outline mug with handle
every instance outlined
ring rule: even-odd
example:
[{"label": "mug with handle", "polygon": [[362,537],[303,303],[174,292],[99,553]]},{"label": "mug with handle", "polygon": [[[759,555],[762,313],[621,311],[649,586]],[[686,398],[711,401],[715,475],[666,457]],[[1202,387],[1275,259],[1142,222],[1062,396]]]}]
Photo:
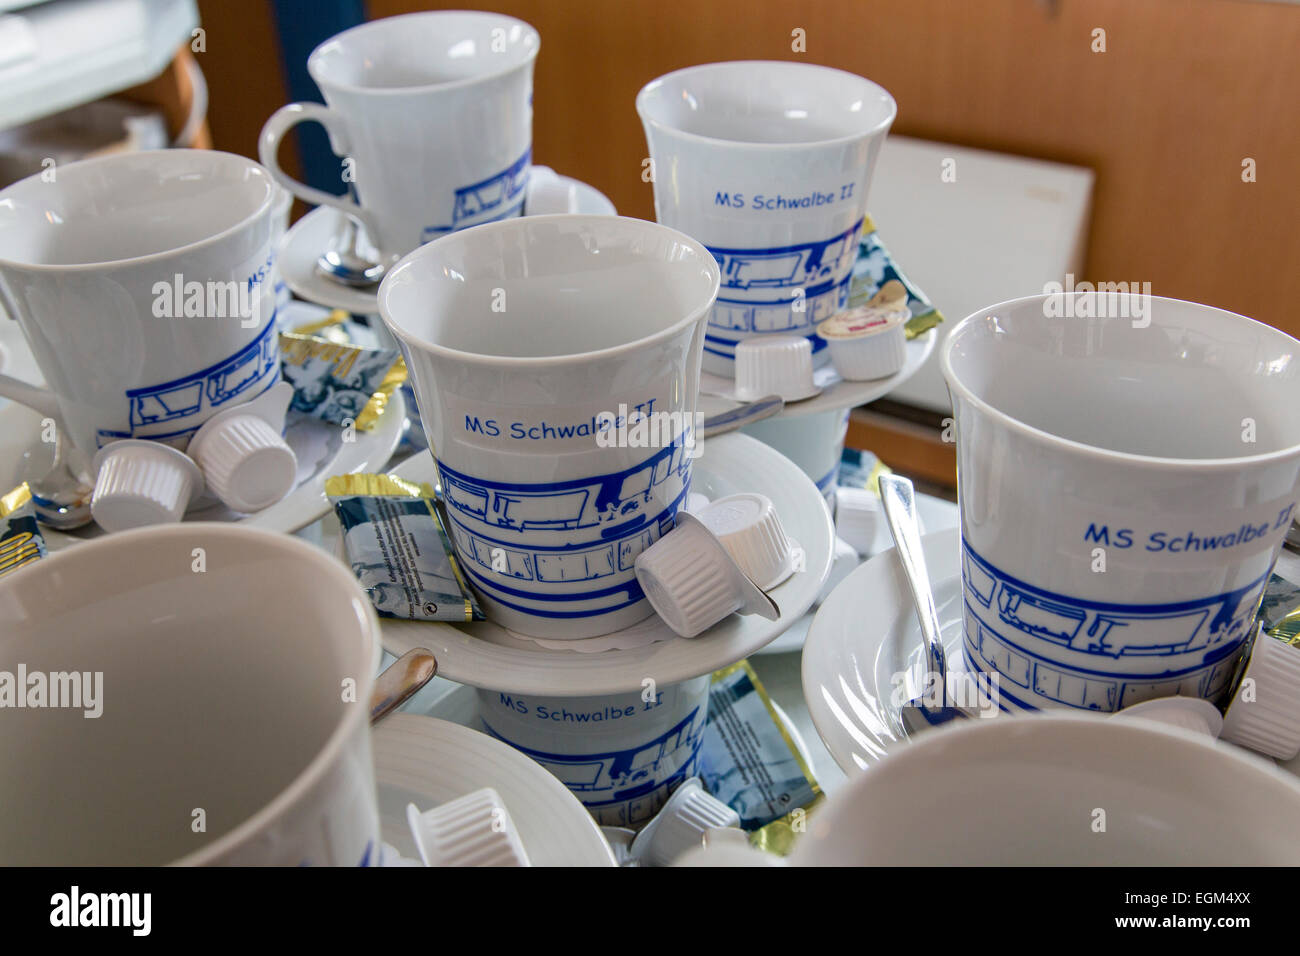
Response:
[{"label": "mug with handle", "polygon": [[18,322],[47,386],[41,387],[0,374],[0,393],[59,421],[74,447],[88,455],[117,438],[150,438],[182,448],[207,418],[223,408],[250,400],[279,380],[279,346],[275,332],[274,247],[280,191],[267,171],[253,160],[217,151],[162,150],[109,156],[72,163],[23,179],[0,191],[0,309]]},{"label": "mug with handle", "polygon": [[[492,12],[436,11],[397,16],[362,24],[323,42],[308,58],[308,70],[328,104],[301,102],[281,107],[264,124],[259,146],[260,158],[280,183],[308,203],[333,207],[361,222],[383,257],[395,258],[438,236],[473,225],[516,216],[521,212],[531,164],[532,74],[541,39],[535,29],[522,21]],[[276,158],[284,137],[295,125],[309,120],[326,128],[334,152],[344,158],[346,179],[355,183],[360,203],[308,186],[286,175]]]}]

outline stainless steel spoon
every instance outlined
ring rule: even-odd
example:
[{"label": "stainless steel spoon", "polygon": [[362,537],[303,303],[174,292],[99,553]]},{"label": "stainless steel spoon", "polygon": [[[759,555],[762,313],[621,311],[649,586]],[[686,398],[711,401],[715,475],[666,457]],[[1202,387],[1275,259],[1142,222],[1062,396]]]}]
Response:
[{"label": "stainless steel spoon", "polygon": [[784,409],[784,400],[778,395],[769,395],[751,402],[741,404],[734,408],[705,418],[703,422],[702,437],[707,438],[743,427],[776,415]]},{"label": "stainless steel spoon", "polygon": [[[320,255],[316,264],[317,271],[325,277],[348,287],[365,289],[376,285],[383,277],[388,267],[384,263],[372,261],[360,252],[364,231],[360,223],[353,217],[345,215],[341,232],[336,236],[330,248]],[[348,192],[354,202],[358,201],[354,184],[348,182]]]},{"label": "stainless steel spoon", "polygon": [[[27,475],[26,479],[32,494],[33,508],[40,522],[52,528],[64,531],[76,529],[92,522],[91,503],[93,495],[93,483],[83,458],[70,448],[60,429],[55,432],[52,462],[38,475]],[[26,455],[33,471],[40,467],[30,450]]]},{"label": "stainless steel spoon", "polygon": [[425,648],[414,648],[397,659],[376,678],[370,701],[370,722],[372,727],[408,700],[437,674],[437,663],[433,654]]},{"label": "stainless steel spoon", "polygon": [[895,543],[895,552],[910,587],[924,643],[926,672],[921,685],[925,690],[936,685],[940,694],[937,708],[923,691],[922,697],[910,701],[901,709],[902,719],[909,734],[965,716],[963,712],[952,705],[947,690],[946,653],[942,643],[941,628],[922,548],[916,514],[914,486],[908,479],[890,474],[878,478],[883,510]]}]

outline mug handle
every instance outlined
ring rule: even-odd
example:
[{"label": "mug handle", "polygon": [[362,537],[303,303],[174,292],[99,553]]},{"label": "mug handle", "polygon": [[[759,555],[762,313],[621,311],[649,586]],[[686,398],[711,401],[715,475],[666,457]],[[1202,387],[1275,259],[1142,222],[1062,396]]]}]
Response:
[{"label": "mug handle", "polygon": [[384,248],[377,226],[372,215],[357,203],[302,183],[286,174],[278,163],[278,152],[284,137],[295,126],[304,122],[315,121],[326,129],[333,151],[340,156],[350,156],[350,143],[342,129],[338,114],[322,104],[310,102],[296,102],[279,108],[264,124],[259,139],[259,159],[278,183],[306,202],[319,206],[330,206],[361,223],[373,243],[380,249]]},{"label": "mug handle", "polygon": [[0,397],[8,398],[50,418],[59,419],[60,414],[54,393],[47,388],[30,384],[5,374],[0,374]]}]

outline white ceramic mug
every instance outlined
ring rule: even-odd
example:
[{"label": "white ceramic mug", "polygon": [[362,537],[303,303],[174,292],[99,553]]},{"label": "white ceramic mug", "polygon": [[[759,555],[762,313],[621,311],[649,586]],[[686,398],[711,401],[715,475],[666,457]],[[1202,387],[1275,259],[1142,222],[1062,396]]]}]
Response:
[{"label": "white ceramic mug", "polygon": [[[309,203],[332,206],[362,221],[376,247],[386,256],[401,256],[423,243],[454,230],[519,215],[523,205],[531,161],[532,73],[540,42],[538,32],[524,22],[492,12],[434,11],[392,17],[362,24],[323,42],[308,58],[308,70],[328,104],[296,103],[280,108],[264,125],[259,146],[261,159],[281,184]],[[324,125],[335,153],[355,164],[349,168],[361,204],[303,184],[283,173],[277,158],[282,139],[293,126],[310,119]]]},{"label": "white ceramic mug", "polygon": [[956,326],[941,353],[956,420],[965,599],[964,651],[968,668],[999,673],[1002,704],[1009,709],[1065,707],[1112,711],[1149,698],[1180,694],[1220,701],[1231,680],[1300,491],[1300,342],[1240,315],[1177,300],[1105,292],[1022,298],[983,309]]},{"label": "white ceramic mug", "polygon": [[261,865],[363,865],[377,862],[379,831],[368,710],[379,631],[373,609],[346,566],[297,538],[234,525],[189,522],[124,532],[78,545],[0,578],[0,616],[6,623],[0,654],[2,672],[46,675],[51,694],[57,674],[80,678],[80,706],[34,706],[0,708],[0,858],[13,865],[155,865],[167,863]]},{"label": "white ceramic mug", "polygon": [[695,774],[707,718],[710,678],[708,674],[658,690],[650,701],[640,693],[591,697],[557,698],[484,690],[478,690],[479,718],[486,732],[514,746],[547,769],[576,795],[602,826],[640,827],[656,814],[679,783]]},{"label": "white ceramic mug", "polygon": [[[1253,754],[1185,730],[1137,720],[1105,720],[1089,715],[1057,712],[1012,720],[971,720],[945,726],[893,750],[814,813],[787,862],[797,866],[1291,866],[1300,865],[1300,782]],[[722,846],[693,853],[681,863],[699,865],[763,865],[777,858],[756,851]]]},{"label": "white ceramic mug", "polygon": [[[702,245],[675,231],[642,220],[597,216],[560,215],[518,218],[452,234],[415,251],[389,272],[378,293],[381,317],[400,342],[413,379],[426,435],[436,459],[457,554],[490,619],[517,632],[551,638],[579,638],[617,631],[653,613],[632,570],[636,556],[671,528],[689,487],[704,321],[718,288],[718,266]],[[638,409],[648,414],[644,431],[628,425]]]},{"label": "white ceramic mug", "polygon": [[273,246],[279,190],[265,169],[249,159],[216,151],[162,150],[84,160],[31,176],[0,191],[0,304],[20,325],[48,389],[0,376],[0,393],[61,421],[73,445],[87,455],[117,438],[151,438],[183,449],[202,422],[222,408],[248,401],[279,380],[279,350],[274,318]]},{"label": "white ceramic mug", "polygon": [[653,165],[656,219],[704,242],[721,265],[721,289],[709,323],[704,366],[709,372],[733,376],[735,343],[764,333],[807,335],[813,342],[815,364],[825,364],[827,353],[813,326],[844,308],[866,207],[867,194],[877,155],[896,113],[895,102],[886,90],[862,77],[826,67],[791,62],[739,61],[689,67],[656,79],[641,90],[635,103],[643,123]]}]

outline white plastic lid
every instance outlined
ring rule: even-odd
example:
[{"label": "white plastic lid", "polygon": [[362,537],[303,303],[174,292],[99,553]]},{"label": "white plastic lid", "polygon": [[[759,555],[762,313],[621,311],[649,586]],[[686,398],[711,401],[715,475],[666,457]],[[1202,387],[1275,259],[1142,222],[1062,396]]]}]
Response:
[{"label": "white plastic lid", "polygon": [[746,402],[772,395],[780,395],[787,403],[809,398],[819,393],[821,389],[814,383],[811,341],[807,337],[764,335],[743,340],[735,347],[735,397]]},{"label": "white plastic lid", "polygon": [[202,491],[204,484],[200,469],[185,453],[159,442],[140,439],[123,439],[104,446],[96,455],[92,463],[95,484],[91,505],[92,516],[99,526],[109,533],[145,526],[180,522],[191,501]]},{"label": "white plastic lid", "polygon": [[282,380],[251,401],[219,412],[207,420],[190,442],[189,453],[201,468],[211,490],[228,508],[245,513],[257,512],[280,500],[293,488],[297,473],[297,458],[282,436],[286,413],[293,394],[293,386]]},{"label": "white plastic lid", "polygon": [[1261,633],[1255,639],[1250,658],[1233,699],[1226,712],[1220,738],[1285,761],[1300,753],[1300,648]]},{"label": "white plastic lid", "polygon": [[739,827],[740,817],[736,811],[707,793],[698,778],[690,778],[680,784],[660,811],[638,835],[631,848],[631,855],[644,866],[667,866],[687,851],[704,845],[705,835],[714,830]]},{"label": "white plastic lid", "polygon": [[675,633],[683,637],[694,637],[733,613],[756,614],[775,621],[780,613],[774,602],[744,573],[726,548],[700,520],[688,512],[679,511],[675,528],[640,554],[635,561],[635,574],[653,608]]},{"label": "white plastic lid", "polygon": [[865,488],[839,487],[836,491],[835,520],[836,534],[863,556],[871,556],[892,546],[892,539],[879,497]]},{"label": "white plastic lid", "polygon": [[484,788],[422,813],[414,803],[407,805],[407,819],[420,856],[426,866],[457,867],[522,867],[531,865],[514,824],[499,794],[493,788]]},{"label": "white plastic lid", "polygon": [[717,499],[702,510],[693,513],[722,543],[745,574],[764,590],[769,590],[783,582],[792,574],[795,562],[796,547],[786,535],[771,499],[756,493],[739,493]]}]

